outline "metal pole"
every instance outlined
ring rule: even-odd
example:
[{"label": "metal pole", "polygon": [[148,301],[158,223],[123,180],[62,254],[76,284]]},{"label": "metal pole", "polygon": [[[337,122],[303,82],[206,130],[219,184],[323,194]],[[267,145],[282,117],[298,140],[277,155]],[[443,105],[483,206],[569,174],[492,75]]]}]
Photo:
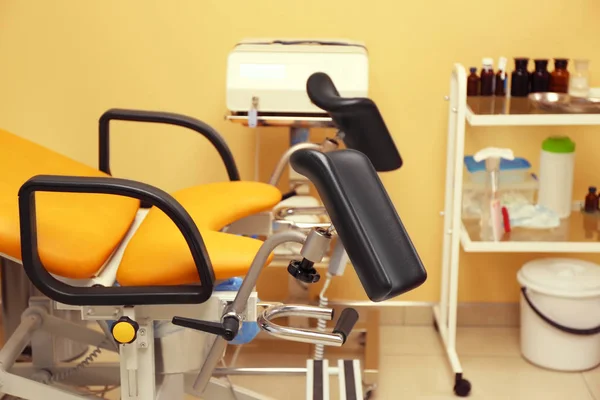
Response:
[{"label": "metal pole", "polygon": [[5,338],[9,338],[21,324],[21,315],[28,307],[30,298],[32,291],[32,286],[21,265],[13,261],[0,257],[1,292],[2,308],[2,322]]},{"label": "metal pole", "polygon": [[5,344],[0,352],[0,370],[7,371],[12,367],[16,360],[21,354],[23,350],[29,343],[33,333],[41,324],[42,320],[40,316],[36,315],[29,315],[24,317],[21,323]]},{"label": "metal pole", "polygon": [[255,287],[261,272],[269,256],[277,246],[287,242],[295,242],[303,245],[306,239],[306,235],[297,231],[286,231],[274,235],[266,239],[256,255],[250,268],[232,304],[230,309],[239,315],[245,310],[248,299]]},{"label": "metal pole", "polygon": [[312,143],[298,143],[287,150],[280,159],[268,183],[271,185],[276,186],[278,183],[285,169],[288,164],[290,158],[293,153],[299,150],[306,149],[310,149],[321,150],[321,145]]},{"label": "metal pole", "polygon": [[[246,307],[248,299],[255,287],[259,276],[269,256],[277,246],[287,242],[296,242],[302,244],[306,241],[306,235],[297,231],[285,231],[274,235],[266,239],[256,255],[248,272],[231,306],[226,309],[225,312],[232,312],[238,315],[242,314]],[[202,393],[207,386],[214,370],[223,356],[227,343],[223,337],[217,336],[197,377],[193,385],[193,389],[197,392]]]}]

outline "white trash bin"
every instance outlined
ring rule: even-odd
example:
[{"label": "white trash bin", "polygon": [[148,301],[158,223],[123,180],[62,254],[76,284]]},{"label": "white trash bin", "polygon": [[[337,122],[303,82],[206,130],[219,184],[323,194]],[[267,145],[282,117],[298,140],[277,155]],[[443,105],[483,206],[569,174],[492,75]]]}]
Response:
[{"label": "white trash bin", "polygon": [[580,371],[594,368],[600,364],[600,265],[580,260],[559,258],[548,258],[535,260],[525,264],[516,275],[521,287],[520,314],[521,328],[521,351],[523,356],[532,363],[545,368],[563,371]]}]

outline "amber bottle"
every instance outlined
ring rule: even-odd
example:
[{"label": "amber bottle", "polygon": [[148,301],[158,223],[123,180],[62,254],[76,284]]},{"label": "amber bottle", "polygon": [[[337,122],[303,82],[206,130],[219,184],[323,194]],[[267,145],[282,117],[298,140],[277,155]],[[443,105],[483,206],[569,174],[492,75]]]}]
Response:
[{"label": "amber bottle", "polygon": [[480,76],[480,96],[492,96],[494,93],[494,85],[495,75],[493,69],[493,59],[489,58],[483,58],[483,67]]},{"label": "amber bottle", "polygon": [[529,92],[529,82],[530,78],[529,73],[527,69],[529,60],[528,58],[515,58],[515,69],[512,73],[511,78],[511,97],[526,97]]},{"label": "amber bottle", "polygon": [[495,96],[506,96],[506,87],[507,77],[506,73],[507,59],[504,57],[500,57],[498,65],[498,69],[495,80]]},{"label": "amber bottle", "polygon": [[569,77],[569,73],[567,69],[568,59],[555,59],[554,62],[555,68],[550,77],[550,91],[560,93],[568,93]]},{"label": "amber bottle", "polygon": [[548,63],[548,59],[534,59],[535,66],[535,70],[532,75],[531,90],[532,93],[537,92],[548,92],[550,85],[550,75],[547,69]]},{"label": "amber bottle", "polygon": [[598,198],[596,194],[597,188],[595,187],[589,187],[589,192],[585,198],[584,211],[588,213],[593,213],[597,211],[598,207]]},{"label": "amber bottle", "polygon": [[471,66],[470,70],[470,74],[467,79],[467,96],[477,96],[479,93],[479,85],[480,79],[478,75],[477,74],[477,68]]}]

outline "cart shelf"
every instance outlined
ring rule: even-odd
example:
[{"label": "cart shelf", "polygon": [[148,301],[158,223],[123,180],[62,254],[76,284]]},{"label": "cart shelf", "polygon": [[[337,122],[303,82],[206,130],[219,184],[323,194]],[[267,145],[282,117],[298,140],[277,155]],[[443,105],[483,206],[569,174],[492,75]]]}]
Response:
[{"label": "cart shelf", "polygon": [[461,228],[461,242],[463,249],[467,252],[486,252],[510,253],[520,252],[535,253],[539,252],[548,253],[600,253],[600,234],[598,226],[600,219],[596,214],[587,214],[580,212],[573,212],[570,217],[562,220],[559,227],[551,229],[534,229],[516,228],[504,236],[503,240],[499,242],[479,240],[479,220],[471,219],[464,219]]},{"label": "cart shelf", "polygon": [[495,97],[468,97],[466,110],[465,114],[467,122],[472,126],[571,126],[600,125],[600,114],[551,114],[535,109],[527,98]]}]

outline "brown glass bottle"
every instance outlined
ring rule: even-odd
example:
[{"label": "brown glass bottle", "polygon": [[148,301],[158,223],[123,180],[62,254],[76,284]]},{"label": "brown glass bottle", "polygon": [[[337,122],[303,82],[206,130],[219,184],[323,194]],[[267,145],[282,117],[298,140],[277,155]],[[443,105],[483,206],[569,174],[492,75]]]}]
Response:
[{"label": "brown glass bottle", "polygon": [[567,71],[568,59],[555,59],[554,62],[555,68],[550,77],[550,86],[549,90],[552,92],[563,93],[568,93],[569,77],[569,72]]},{"label": "brown glass bottle", "polygon": [[505,96],[506,94],[506,72],[504,71],[499,70],[496,75],[495,86],[495,95],[498,96]]},{"label": "brown glass bottle", "polygon": [[529,92],[529,83],[530,77],[527,68],[529,60],[528,58],[515,58],[515,69],[511,75],[511,97],[526,97]]},{"label": "brown glass bottle", "polygon": [[480,96],[492,96],[494,93],[494,83],[495,75],[493,71],[493,60],[490,58],[483,58],[483,67],[480,74]]},{"label": "brown glass bottle", "polygon": [[479,93],[479,87],[480,79],[478,75],[477,74],[477,68],[471,66],[470,70],[470,74],[467,79],[467,96],[477,96]]},{"label": "brown glass bottle", "polygon": [[548,63],[548,59],[534,59],[535,66],[535,70],[532,75],[531,90],[532,93],[539,92],[548,92],[550,87],[550,75],[547,69]]},{"label": "brown glass bottle", "polygon": [[507,78],[506,68],[507,66],[507,61],[506,57],[500,57],[498,63],[498,70],[495,77],[495,96],[506,96]]},{"label": "brown glass bottle", "polygon": [[596,194],[597,188],[595,187],[589,187],[589,191],[585,199],[584,210],[585,212],[590,213],[594,213],[597,211],[598,207],[598,198]]}]

